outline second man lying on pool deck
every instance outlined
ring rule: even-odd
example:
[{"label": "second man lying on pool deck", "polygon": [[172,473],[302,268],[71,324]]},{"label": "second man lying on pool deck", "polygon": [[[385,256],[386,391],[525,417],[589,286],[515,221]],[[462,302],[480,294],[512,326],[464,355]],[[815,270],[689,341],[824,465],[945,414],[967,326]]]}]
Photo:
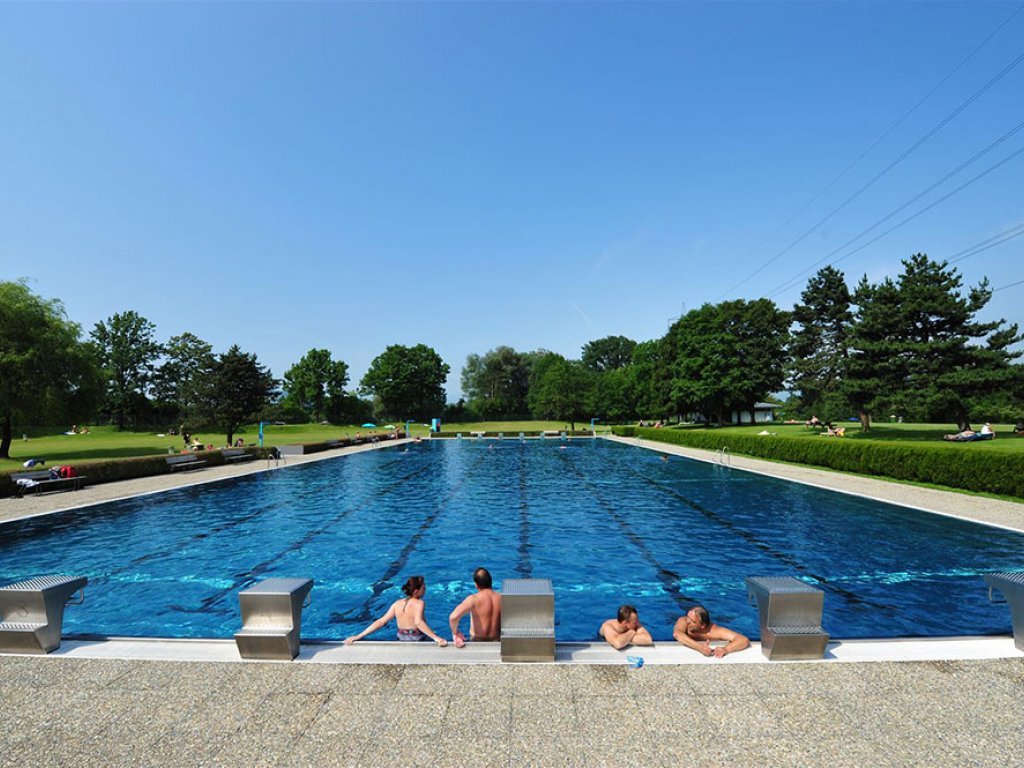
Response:
[{"label": "second man lying on pool deck", "polygon": [[494,641],[500,639],[501,617],[501,595],[493,589],[491,576],[486,568],[480,567],[475,570],[473,577],[477,592],[468,596],[450,615],[449,623],[455,646],[460,648],[465,645],[466,639],[459,629],[460,619],[468,613],[470,617],[470,639],[474,641]]},{"label": "second man lying on pool deck", "polygon": [[425,620],[425,605],[423,599],[426,589],[424,577],[419,575],[410,577],[402,587],[406,597],[396,600],[382,617],[373,622],[359,634],[346,638],[344,642],[349,645],[387,625],[394,618],[397,624],[397,640],[402,641],[418,641],[429,638],[442,647],[447,646],[447,641],[435,634]]}]

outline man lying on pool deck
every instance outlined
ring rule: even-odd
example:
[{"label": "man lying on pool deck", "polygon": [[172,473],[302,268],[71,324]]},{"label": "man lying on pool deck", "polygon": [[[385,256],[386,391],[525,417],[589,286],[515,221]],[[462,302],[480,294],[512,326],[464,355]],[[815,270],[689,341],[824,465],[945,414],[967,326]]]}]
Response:
[{"label": "man lying on pool deck", "polygon": [[617,618],[605,621],[597,633],[608,642],[613,648],[620,650],[628,645],[653,645],[652,637],[646,629],[639,623],[637,611],[633,606],[625,604],[618,609]]},{"label": "man lying on pool deck", "polygon": [[465,614],[470,613],[470,639],[476,641],[494,641],[500,639],[501,617],[501,595],[492,588],[492,577],[486,568],[480,567],[474,571],[473,579],[478,591],[470,595],[450,614],[449,623],[454,643],[457,648],[465,646],[466,638],[459,629],[460,620]]},{"label": "man lying on pool deck", "polygon": [[[732,630],[712,623],[706,609],[701,606],[695,606],[677,620],[673,633],[674,638],[683,645],[698,651],[706,656],[723,657],[729,653],[746,649],[750,644],[748,638]],[[710,640],[727,640],[726,646],[711,647]]]}]

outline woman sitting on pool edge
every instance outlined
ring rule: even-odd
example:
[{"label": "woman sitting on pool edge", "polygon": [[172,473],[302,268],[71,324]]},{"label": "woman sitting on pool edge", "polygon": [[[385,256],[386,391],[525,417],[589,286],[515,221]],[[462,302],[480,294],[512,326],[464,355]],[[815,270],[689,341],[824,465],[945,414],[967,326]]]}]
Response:
[{"label": "woman sitting on pool edge", "polygon": [[406,596],[394,602],[383,616],[372,623],[360,633],[346,638],[343,643],[350,645],[355,642],[385,626],[394,618],[397,624],[397,640],[415,642],[429,638],[442,647],[447,646],[447,641],[436,635],[425,620],[425,604],[422,598],[426,590],[424,576],[416,575],[409,578],[402,588]]}]

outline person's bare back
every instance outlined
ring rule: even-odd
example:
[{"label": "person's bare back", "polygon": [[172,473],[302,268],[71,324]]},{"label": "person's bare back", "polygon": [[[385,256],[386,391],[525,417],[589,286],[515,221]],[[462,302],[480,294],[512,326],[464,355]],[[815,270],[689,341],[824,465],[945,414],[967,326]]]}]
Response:
[{"label": "person's bare back", "polygon": [[474,574],[474,581],[479,591],[470,595],[450,614],[450,626],[456,647],[461,647],[465,642],[465,636],[457,629],[461,618],[468,613],[470,617],[470,639],[477,641],[491,641],[500,639],[501,617],[501,595],[492,588],[490,575],[485,568],[478,568]]}]

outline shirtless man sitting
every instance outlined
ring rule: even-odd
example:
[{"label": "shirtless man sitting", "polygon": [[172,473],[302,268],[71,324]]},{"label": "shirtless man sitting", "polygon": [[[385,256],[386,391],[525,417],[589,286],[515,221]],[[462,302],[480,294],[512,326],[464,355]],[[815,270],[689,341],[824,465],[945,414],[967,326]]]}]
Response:
[{"label": "shirtless man sitting", "polygon": [[624,604],[618,610],[616,619],[609,619],[602,624],[598,632],[613,648],[620,650],[628,645],[641,645],[648,646],[653,645],[652,637],[646,629],[639,623],[637,611],[633,606]]},{"label": "shirtless man sitting", "polygon": [[[695,606],[677,620],[673,633],[674,639],[706,656],[723,657],[729,653],[746,649],[750,644],[748,638],[732,630],[712,623],[706,609],[701,606]],[[710,640],[718,640],[727,641],[725,646],[711,647]]]},{"label": "shirtless man sitting", "polygon": [[465,599],[450,615],[449,622],[455,647],[460,648],[465,645],[466,639],[459,629],[459,624],[462,617],[468,613],[470,614],[470,639],[476,641],[494,641],[500,639],[501,615],[501,595],[492,588],[492,577],[486,568],[480,566],[474,573],[473,579],[478,591]]}]

